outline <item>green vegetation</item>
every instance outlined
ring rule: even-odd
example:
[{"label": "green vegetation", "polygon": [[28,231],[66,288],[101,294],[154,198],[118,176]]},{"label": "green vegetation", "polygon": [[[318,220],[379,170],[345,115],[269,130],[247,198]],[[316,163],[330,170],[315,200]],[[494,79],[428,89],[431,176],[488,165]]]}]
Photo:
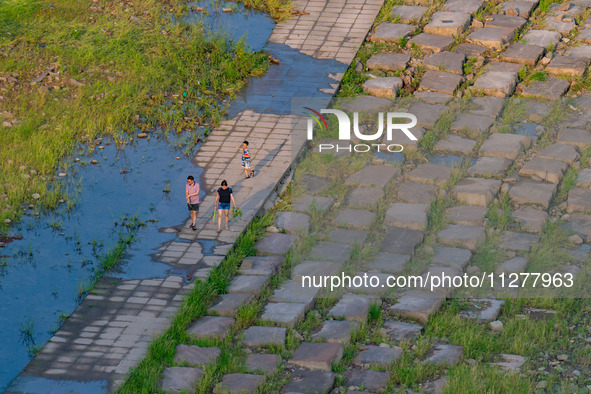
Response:
[{"label": "green vegetation", "polygon": [[[263,75],[269,64],[268,56],[262,52],[252,53],[247,50],[243,41],[235,42],[219,36],[205,38],[202,26],[180,22],[188,9],[185,3],[175,0],[160,2],[155,0],[97,3],[66,0],[50,3],[39,0],[25,2],[11,0],[0,3],[0,84],[1,92],[0,111],[11,126],[4,125],[0,138],[0,146],[11,148],[0,150],[0,199],[4,199],[0,220],[18,218],[20,211],[18,204],[32,200],[33,192],[42,195],[37,202],[50,208],[56,205],[64,191],[47,185],[57,167],[67,171],[68,165],[63,159],[79,144],[87,144],[79,153],[93,152],[97,135],[111,135],[120,146],[127,145],[136,133],[143,132],[156,135],[156,128],[178,132],[217,125],[224,114],[226,105],[221,99],[232,98],[244,85],[247,77]],[[275,11],[280,2],[276,0],[266,0],[246,4]],[[195,135],[193,143],[201,136]]]}]

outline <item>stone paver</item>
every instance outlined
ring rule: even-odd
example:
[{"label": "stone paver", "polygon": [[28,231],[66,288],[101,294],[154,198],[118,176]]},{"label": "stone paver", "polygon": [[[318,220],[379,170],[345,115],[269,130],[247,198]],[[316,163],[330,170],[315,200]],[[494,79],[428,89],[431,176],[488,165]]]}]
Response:
[{"label": "stone paver", "polygon": [[545,81],[535,81],[523,90],[522,95],[526,97],[538,97],[550,99],[557,99],[564,95],[569,88],[570,84],[568,80],[555,78],[549,78]]},{"label": "stone paver", "polygon": [[468,42],[494,49],[500,49],[502,46],[510,41],[514,32],[514,28],[504,28],[486,27],[476,30],[469,34],[467,38]]},{"label": "stone paver", "polygon": [[405,228],[397,227],[391,226],[393,227],[388,227],[383,239],[381,247],[382,251],[398,254],[411,254],[414,252],[414,248],[423,240],[424,232]]},{"label": "stone paver", "polygon": [[335,219],[335,224],[343,226],[346,226],[358,228],[367,228],[372,224],[375,219],[375,213],[367,210],[347,209],[342,209],[337,215]]},{"label": "stone paver", "polygon": [[579,172],[579,173],[577,177],[576,184],[577,187],[591,189],[591,169],[584,169]]},{"label": "stone paver", "polygon": [[472,177],[464,179],[454,186],[453,191],[454,194],[459,201],[464,204],[485,207],[492,201],[499,191],[502,183],[501,180],[477,178]]},{"label": "stone paver", "polygon": [[445,71],[457,74],[463,74],[463,66],[465,59],[465,55],[463,54],[445,51],[441,52],[435,53],[424,58],[424,64],[428,69]]},{"label": "stone paver", "polygon": [[571,217],[565,226],[566,228],[571,230],[578,235],[587,243],[591,243],[591,215],[572,215]]},{"label": "stone paver", "polygon": [[292,269],[292,273],[291,278],[297,281],[301,281],[302,276],[318,277],[318,279],[326,275],[332,275],[341,273],[344,262],[340,261],[334,261],[330,262],[324,261],[313,261],[307,260],[298,264]]},{"label": "stone paver", "polygon": [[448,135],[443,139],[438,141],[435,147],[435,151],[443,151],[453,153],[458,153],[469,154],[473,151],[475,146],[477,142],[473,140],[465,138],[455,135]]},{"label": "stone paver", "polygon": [[356,369],[351,371],[351,374],[347,380],[347,386],[352,387],[359,388],[363,387],[364,390],[369,390],[376,393],[383,393],[387,387],[390,377],[390,372],[382,372],[371,370],[358,370]]},{"label": "stone paver", "polygon": [[310,218],[308,215],[301,213],[284,211],[277,214],[276,224],[278,228],[283,229],[290,233],[309,232],[310,228]]},{"label": "stone paver", "polygon": [[432,15],[431,20],[424,28],[425,33],[446,36],[459,36],[470,24],[471,17],[468,13],[458,12],[437,12]]},{"label": "stone paver", "polygon": [[591,132],[583,129],[565,128],[567,129],[560,130],[558,134],[558,142],[560,143],[578,146],[578,147],[582,148],[586,148],[591,146]]},{"label": "stone paver", "polygon": [[499,313],[505,302],[504,300],[490,299],[472,299],[469,304],[470,308],[461,312],[460,315],[462,317],[476,320],[480,322],[488,322],[496,320]]},{"label": "stone paver", "polygon": [[545,48],[551,45],[554,45],[558,43],[562,37],[562,33],[552,31],[544,30],[530,30],[524,35],[522,39],[528,44],[541,46]]},{"label": "stone paver", "polygon": [[371,96],[357,96],[359,97],[346,98],[340,99],[341,109],[349,112],[358,112],[369,113],[378,112],[390,109],[392,106],[392,101],[384,98],[380,98]]},{"label": "stone paver", "polygon": [[457,364],[461,359],[463,355],[464,350],[462,346],[445,344],[438,344],[433,347],[432,354],[424,361],[438,365],[447,364],[451,366]]},{"label": "stone paver", "polygon": [[451,129],[459,134],[467,136],[471,138],[477,138],[488,131],[492,125],[494,120],[492,117],[481,115],[477,115],[470,113],[464,113],[458,115],[451,127]]},{"label": "stone paver", "polygon": [[410,61],[410,55],[401,53],[379,53],[372,56],[367,60],[366,65],[370,70],[395,71],[401,69],[405,69]]},{"label": "stone paver", "polygon": [[451,37],[447,37],[434,34],[426,33],[421,33],[411,39],[410,43],[415,45],[420,48],[430,50],[434,52],[440,52],[446,50],[453,44],[455,40]]},{"label": "stone paver", "polygon": [[493,27],[496,28],[508,28],[516,30],[520,28],[527,23],[526,19],[522,17],[514,15],[499,14],[495,14],[490,16],[487,20],[485,24],[485,28]]},{"label": "stone paver", "polygon": [[504,52],[500,56],[500,60],[533,66],[535,65],[545,52],[545,48],[540,46],[535,45],[518,43],[514,43]]},{"label": "stone paver", "polygon": [[486,95],[498,97],[506,97],[511,95],[514,91],[517,84],[517,76],[514,72],[491,71],[487,71],[477,79],[473,87],[476,91],[480,91]]},{"label": "stone paver", "polygon": [[256,393],[259,386],[260,386],[266,381],[265,376],[261,375],[243,374],[228,374],[223,377],[221,382],[217,384],[212,393],[219,394],[248,393]]},{"label": "stone paver", "polygon": [[284,387],[282,391],[284,393],[313,393],[324,394],[328,393],[333,386],[335,378],[335,374],[331,372],[300,370],[295,370],[291,376],[292,381]]},{"label": "stone paver", "polygon": [[356,365],[366,365],[387,366],[397,360],[401,356],[403,352],[401,348],[395,346],[393,347],[385,347],[369,345],[366,349],[361,351],[354,360],[353,363]]},{"label": "stone paver", "polygon": [[483,0],[450,0],[444,4],[442,10],[450,12],[462,12],[471,14],[477,12],[481,8],[483,4]]},{"label": "stone paver", "polygon": [[397,303],[390,307],[389,312],[404,319],[408,319],[417,321],[421,323],[427,323],[431,314],[439,310],[443,301],[443,296],[435,291],[435,293],[428,291],[416,289],[418,290],[408,290],[401,296],[397,298]]},{"label": "stone paver", "polygon": [[291,246],[296,240],[296,235],[291,234],[275,233],[271,233],[266,236],[260,241],[255,244],[255,247],[259,255],[285,255],[289,250]]},{"label": "stone paver", "polygon": [[329,231],[328,237],[329,241],[333,241],[336,243],[345,243],[354,246],[356,243],[359,247],[363,245],[368,235],[366,231],[351,229],[336,228]]},{"label": "stone paver", "polygon": [[367,318],[370,305],[373,303],[379,302],[379,298],[365,295],[352,294],[346,293],[328,313],[335,318],[343,318],[348,321],[353,321],[364,322]]},{"label": "stone paver", "polygon": [[205,347],[182,345],[178,345],[176,349],[176,353],[173,361],[178,364],[185,364],[189,366],[205,366],[211,364],[216,363],[221,353],[220,349],[216,347]]},{"label": "stone paver", "polygon": [[469,167],[468,172],[471,176],[494,177],[499,176],[503,176],[506,172],[512,163],[512,161],[506,158],[502,157],[482,157],[477,160],[475,164]]},{"label": "stone paver", "polygon": [[291,207],[292,211],[308,213],[312,212],[312,207],[316,210],[321,213],[331,208],[334,203],[334,199],[329,197],[315,196],[310,196],[308,195],[294,200]]},{"label": "stone paver", "polygon": [[268,277],[260,275],[238,275],[233,278],[228,287],[227,292],[230,293],[244,293],[256,295],[258,296],[268,281]]},{"label": "stone paver", "polygon": [[578,188],[574,188],[568,192],[567,207],[567,212],[571,213],[578,212],[583,213],[587,213],[591,212],[591,190]]},{"label": "stone paver", "polygon": [[482,145],[480,150],[484,156],[502,157],[513,160],[515,160],[520,153],[529,146],[530,142],[529,137],[517,134],[501,133],[493,133]]},{"label": "stone paver", "polygon": [[523,208],[519,208],[512,212],[512,216],[519,222],[522,230],[530,232],[537,233],[541,232],[548,218],[548,214],[544,211],[530,207],[525,207]]},{"label": "stone paver", "polygon": [[473,251],[481,243],[485,241],[486,236],[484,228],[480,226],[456,225],[450,225],[442,230],[436,235],[439,242],[445,245],[466,248]]},{"label": "stone paver", "polygon": [[398,176],[401,171],[399,167],[388,166],[370,165],[348,177],[345,184],[372,187],[383,187],[389,183],[391,179]]},{"label": "stone paver", "polygon": [[325,189],[331,184],[331,181],[328,179],[309,174],[304,174],[297,179],[297,183],[303,186],[306,191],[310,194],[318,194]]},{"label": "stone paver", "polygon": [[241,305],[245,304],[249,302],[254,299],[254,295],[246,293],[231,293],[221,295],[221,300],[217,303],[211,306],[208,310],[209,313],[220,315],[218,316],[234,317]]},{"label": "stone paver", "polygon": [[497,273],[504,273],[508,274],[525,272],[527,267],[528,261],[525,257],[515,257],[505,261],[501,264],[497,270]]},{"label": "stone paver", "polygon": [[375,42],[397,42],[401,39],[411,34],[416,28],[415,26],[404,24],[384,22],[377,26],[374,33],[370,37],[370,41]]},{"label": "stone paver", "polygon": [[428,70],[423,76],[419,86],[419,90],[423,90],[453,95],[463,80],[462,76],[443,71]]},{"label": "stone paver", "polygon": [[399,321],[392,320],[388,320],[383,323],[383,328],[386,332],[386,335],[391,338],[398,341],[408,340],[412,340],[420,335],[424,327],[418,324]]},{"label": "stone paver", "polygon": [[407,174],[408,180],[419,182],[433,184],[440,186],[449,180],[453,172],[453,170],[449,167],[445,166],[426,163],[418,166]]},{"label": "stone paver", "polygon": [[473,206],[457,206],[449,209],[447,213],[446,218],[449,222],[454,224],[471,225],[482,226],[484,221],[485,216],[487,211],[485,207]]},{"label": "stone paver", "polygon": [[531,13],[537,2],[529,1],[507,1],[502,3],[501,4],[501,13],[508,15],[517,15],[521,17],[525,18],[529,17]]},{"label": "stone paver", "polygon": [[332,363],[338,363],[343,355],[343,345],[340,343],[315,343],[303,342],[297,350],[293,354],[289,362],[289,363],[312,370],[318,370],[330,372],[332,368]]},{"label": "stone paver", "polygon": [[541,158],[548,159],[559,160],[572,165],[578,157],[577,149],[570,145],[556,143],[538,152],[536,156]]},{"label": "stone paver", "polygon": [[589,59],[581,57],[563,56],[555,56],[547,66],[546,71],[553,74],[562,75],[574,76],[574,77],[583,75],[586,69],[589,64]]},{"label": "stone paver", "polygon": [[534,243],[539,239],[538,235],[516,232],[508,231],[502,234],[501,239],[500,247],[508,250],[525,251],[529,251]]},{"label": "stone paver", "polygon": [[519,171],[520,176],[530,177],[535,176],[548,182],[558,184],[567,168],[568,164],[564,162],[555,160],[536,157],[528,161]]},{"label": "stone paver", "polygon": [[269,277],[271,275],[277,273],[281,264],[283,260],[283,256],[252,256],[245,258],[240,267],[241,273],[245,275],[257,275]]},{"label": "stone paver", "polygon": [[422,6],[397,5],[392,8],[392,15],[399,18],[404,23],[411,23],[422,18],[425,12],[427,11],[428,7]]},{"label": "stone paver", "polygon": [[403,86],[403,82],[401,78],[397,77],[379,77],[381,78],[370,79],[363,83],[362,87],[365,92],[374,96],[378,97],[391,98],[396,97],[398,92]]},{"label": "stone paver", "polygon": [[194,390],[199,380],[203,374],[203,370],[200,368],[178,367],[166,367],[163,372],[163,377],[160,384],[163,391],[168,392],[179,392],[185,390],[189,391]]},{"label": "stone paver", "polygon": [[410,106],[408,112],[417,115],[417,125],[421,127],[428,128],[432,128],[443,113],[448,109],[445,105],[435,104],[431,104],[421,102],[415,103]]},{"label": "stone paver", "polygon": [[387,225],[407,228],[411,229],[425,231],[427,224],[427,218],[429,209],[429,205],[425,204],[399,203],[393,203],[386,213],[384,223]]},{"label": "stone paver", "polygon": [[512,201],[518,204],[534,205],[538,205],[546,209],[548,209],[550,202],[553,197],[556,190],[556,185],[554,184],[528,181],[520,181],[511,188],[509,192]]},{"label": "stone paver", "polygon": [[359,324],[354,321],[329,320],[324,322],[321,330],[311,336],[311,338],[329,342],[340,343],[347,346],[350,343],[351,333],[359,328]]},{"label": "stone paver", "polygon": [[383,188],[379,187],[359,187],[352,190],[347,196],[345,200],[346,204],[353,207],[360,208],[370,208],[375,207],[383,196]]},{"label": "stone paver", "polygon": [[395,254],[384,252],[378,252],[375,258],[366,265],[367,269],[372,270],[376,270],[381,272],[394,273],[398,273],[402,272],[405,268],[410,256],[406,255],[399,254]]},{"label": "stone paver", "polygon": [[300,303],[290,303],[288,308],[284,303],[268,303],[265,307],[263,313],[259,319],[263,321],[268,321],[284,327],[293,328],[299,321],[303,319],[305,313],[308,308],[308,304]]},{"label": "stone paver", "polygon": [[352,250],[350,246],[335,242],[321,242],[315,246],[310,253],[310,257],[316,260],[335,261],[339,261],[344,262],[348,259]]},{"label": "stone paver", "polygon": [[283,347],[285,343],[286,333],[286,328],[281,327],[252,326],[243,331],[243,344],[250,347],[256,347],[273,345]]},{"label": "stone paver", "polygon": [[[270,299],[270,302],[294,304],[304,304],[310,307],[312,306],[320,290],[318,287],[314,287],[302,286],[302,280],[289,280],[282,283],[280,287],[274,291]],[[286,308],[291,307],[291,306],[286,306]]]},{"label": "stone paver", "polygon": [[[463,269],[466,267],[472,256],[471,250],[460,248],[438,246],[434,248],[435,253],[431,258],[432,266],[444,266],[457,267]],[[469,207],[472,208],[477,208],[475,207]]]},{"label": "stone paver", "polygon": [[406,181],[401,183],[397,190],[397,196],[399,200],[407,202],[416,203],[422,203],[431,204],[431,203],[435,196],[435,191],[437,190],[437,186],[418,182]]},{"label": "stone paver", "polygon": [[193,336],[198,339],[205,338],[214,338],[221,339],[225,338],[234,324],[235,320],[230,317],[206,316],[199,319],[187,329],[188,334]]},{"label": "stone paver", "polygon": [[495,365],[508,372],[516,372],[520,371],[521,366],[525,363],[525,359],[522,355],[504,354],[500,354],[501,361],[491,364]]},{"label": "stone paver", "polygon": [[246,365],[249,370],[253,372],[262,371],[266,375],[272,375],[278,370],[278,366],[281,361],[281,356],[274,354],[249,354],[246,360]]}]

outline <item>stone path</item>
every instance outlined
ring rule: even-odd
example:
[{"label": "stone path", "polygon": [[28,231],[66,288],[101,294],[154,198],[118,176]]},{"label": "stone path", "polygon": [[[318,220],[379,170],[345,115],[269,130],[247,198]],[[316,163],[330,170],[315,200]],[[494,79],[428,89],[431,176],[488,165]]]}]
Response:
[{"label": "stone path", "polygon": [[[196,233],[188,228],[190,222],[169,231],[178,231],[178,238],[163,246],[155,256],[156,260],[190,273],[193,278],[205,278],[213,266],[219,264],[242,231],[254,217],[272,204],[282,181],[302,147],[291,146],[292,119],[289,115],[291,96],[318,97],[327,100],[334,94],[345,71],[357,52],[382,5],[382,0],[363,1],[349,0],[336,3],[322,0],[294,1],[295,8],[305,13],[276,26],[269,40],[268,49],[281,63],[271,68],[267,76],[259,80],[253,80],[247,89],[246,105],[271,110],[279,107],[279,114],[257,112],[246,108],[212,132],[193,160],[196,166],[205,167],[200,183],[207,196],[201,204]],[[169,319],[179,308],[182,298],[193,286],[182,277],[173,275],[165,279],[118,281],[106,277],[81,304],[62,327],[11,385],[9,392],[21,392],[28,382],[35,378],[94,382],[112,392],[145,354],[153,336],[162,332],[169,325]],[[244,214],[240,221],[231,223],[233,232],[215,233],[216,225],[212,223],[214,192],[223,178],[233,187],[237,201]],[[249,141],[256,177],[244,182],[240,166],[241,160],[235,148],[245,139]],[[260,93],[255,90],[264,88],[261,83],[281,83],[283,98],[269,97],[269,89]],[[297,57],[298,51],[309,56],[308,69],[300,69]],[[204,249],[213,242],[213,250]],[[321,63],[325,58],[333,62]]]}]

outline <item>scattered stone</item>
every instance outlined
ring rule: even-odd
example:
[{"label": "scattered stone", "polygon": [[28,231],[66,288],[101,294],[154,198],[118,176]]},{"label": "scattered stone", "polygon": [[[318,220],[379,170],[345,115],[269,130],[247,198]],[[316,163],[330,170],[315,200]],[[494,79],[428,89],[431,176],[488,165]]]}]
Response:
[{"label": "scattered stone", "polygon": [[409,255],[413,253],[415,248],[423,239],[424,233],[421,231],[398,227],[387,227],[387,231],[383,239],[381,246],[381,250],[384,251],[397,254],[405,254]]},{"label": "scattered stone", "polygon": [[358,330],[359,326],[359,322],[353,321],[329,320],[324,322],[321,330],[317,333],[312,335],[311,338],[333,343],[340,343],[347,346],[350,342],[352,332]]},{"label": "scattered stone", "polygon": [[530,319],[537,321],[547,321],[552,319],[556,317],[557,312],[553,310],[541,309],[537,308],[525,307],[523,311]]},{"label": "scattered stone", "polygon": [[346,204],[353,207],[362,208],[370,208],[375,207],[383,196],[383,189],[380,187],[359,187],[352,190],[346,198]]},{"label": "scattered stone", "polygon": [[214,394],[250,393],[254,394],[260,386],[264,383],[266,379],[264,375],[242,374],[228,374],[223,377],[221,382],[217,384],[213,391]]},{"label": "scattered stone", "polygon": [[446,218],[450,223],[456,224],[467,225],[482,226],[484,222],[484,218],[486,214],[487,210],[485,207],[473,206],[456,206],[458,207],[453,207],[448,210]]},{"label": "scattered stone", "polygon": [[363,387],[364,390],[369,390],[375,393],[383,393],[387,387],[391,373],[389,372],[380,372],[369,369],[367,370],[361,370],[353,369],[347,381],[348,386],[359,387]]},{"label": "scattered stone", "polygon": [[479,178],[471,177],[473,178],[465,178],[453,187],[453,192],[459,202],[470,205],[485,207],[489,204],[498,193],[502,183],[500,180]]},{"label": "scattered stone", "polygon": [[340,211],[337,215],[335,219],[335,223],[340,226],[348,226],[358,228],[367,228],[374,222],[375,218],[375,213],[367,210],[345,209]]},{"label": "scattered stone", "polygon": [[558,134],[558,142],[565,144],[574,145],[584,149],[591,146],[591,132],[586,130],[581,129],[565,128],[567,129],[560,130]]},{"label": "scattered stone", "polygon": [[392,320],[388,320],[383,323],[383,328],[388,336],[389,337],[397,341],[412,340],[419,336],[423,330],[423,326],[417,324],[411,323]]},{"label": "scattered stone", "polygon": [[369,308],[372,303],[380,303],[381,301],[377,298],[373,296],[346,293],[331,309],[329,314],[337,319],[343,318],[348,321],[365,322],[369,312]]},{"label": "scattered stone", "polygon": [[398,5],[393,7],[391,12],[392,16],[397,17],[404,23],[411,23],[422,18],[425,13],[429,7],[421,6]]},{"label": "scattered stone", "polygon": [[504,328],[504,326],[502,322],[498,320],[494,320],[496,321],[492,321],[489,323],[489,327],[490,327],[492,331],[498,332],[502,332]]},{"label": "scattered stone", "polygon": [[269,346],[276,346],[283,347],[285,343],[286,333],[286,329],[282,327],[252,326],[243,331],[243,344],[250,347]]},{"label": "scattered stone", "polygon": [[496,363],[492,363],[492,365],[495,365],[508,372],[519,372],[521,367],[525,363],[525,359],[523,356],[510,354],[500,354],[502,361]]},{"label": "scattered stone", "polygon": [[330,372],[332,368],[332,363],[338,363],[343,355],[343,345],[340,343],[315,343],[303,342],[297,350],[293,353],[292,357],[289,361],[289,363],[312,370],[318,370]]},{"label": "scattered stone", "polygon": [[252,372],[262,371],[266,376],[272,375],[278,370],[278,366],[281,361],[281,356],[274,354],[249,354],[246,360],[246,367]]},{"label": "scattered stone", "polygon": [[176,367],[166,367],[163,372],[163,376],[160,385],[163,391],[168,392],[194,391],[198,382],[203,374],[203,370],[200,368]]},{"label": "scattered stone", "polygon": [[484,93],[485,95],[499,97],[506,97],[511,95],[514,91],[517,84],[517,76],[515,73],[511,72],[487,71],[478,78],[475,83],[473,89],[480,92]]},{"label": "scattered stone", "polygon": [[568,164],[564,162],[550,159],[536,157],[525,163],[525,164],[519,171],[519,176],[529,176],[531,177],[536,176],[548,182],[558,184],[567,168]]},{"label": "scattered stone", "polygon": [[501,133],[492,133],[488,139],[481,145],[481,151],[484,156],[503,157],[508,159],[515,160],[520,153],[530,145],[530,138],[527,136],[517,134]]},{"label": "scattered stone", "polygon": [[556,190],[556,185],[547,183],[527,181],[520,181],[510,189],[509,194],[513,202],[517,204],[523,204],[538,205],[546,209],[548,209],[551,200]]},{"label": "scattered stone", "polygon": [[368,263],[366,267],[371,270],[377,270],[382,272],[391,273],[400,273],[405,269],[407,261],[411,258],[407,255],[395,254],[384,252],[378,252],[375,257],[372,261]]},{"label": "scattered stone", "polygon": [[348,177],[345,184],[351,185],[355,185],[371,187],[377,186],[378,187],[384,187],[394,178],[401,174],[400,168],[391,166],[381,165],[370,165]]},{"label": "scattered stone", "polygon": [[557,358],[558,361],[568,361],[568,355],[564,354],[560,354],[562,355],[558,355]]},{"label": "scattered stone", "polygon": [[546,68],[546,71],[553,74],[573,76],[582,76],[586,69],[589,64],[589,59],[581,57],[563,56],[555,56],[551,61]]},{"label": "scattered stone", "polygon": [[366,365],[374,365],[386,367],[397,360],[402,354],[402,349],[398,347],[385,347],[369,345],[366,349],[360,352],[354,360],[352,364],[361,366]]},{"label": "scattered stone", "polygon": [[397,77],[379,77],[381,78],[370,79],[363,83],[363,91],[374,96],[379,97],[392,98],[397,96],[397,92],[403,87],[403,82],[401,78]]},{"label": "scattered stone", "polygon": [[410,41],[410,45],[414,44],[419,48],[425,50],[430,50],[434,52],[440,52],[446,50],[456,41],[452,38],[434,34],[425,33],[421,33],[414,37]]},{"label": "scattered stone", "polygon": [[444,12],[438,11],[433,14],[429,23],[423,29],[426,33],[451,37],[458,36],[469,26],[471,17],[468,13],[460,12]]},{"label": "scattered stone", "polygon": [[486,236],[484,228],[480,226],[454,225],[450,225],[439,232],[437,236],[438,241],[444,245],[465,248],[474,251],[479,244],[485,241]]},{"label": "scattered stone", "polygon": [[411,34],[416,28],[415,26],[405,24],[391,23],[387,22],[383,22],[376,27],[375,32],[371,35],[369,40],[372,42],[387,42],[394,43],[399,42],[403,38]]},{"label": "scattered stone", "polygon": [[176,348],[176,352],[174,362],[178,364],[186,364],[189,366],[206,366],[210,364],[216,363],[221,353],[219,347],[205,347],[182,345],[178,345]]},{"label": "scattered stone", "polygon": [[342,243],[332,242],[320,242],[313,248],[310,254],[311,259],[317,260],[330,261],[334,261],[343,262],[348,260],[350,256],[352,250],[351,246]]},{"label": "scattered stone", "polygon": [[455,135],[448,135],[443,139],[438,141],[435,147],[435,151],[443,151],[453,153],[457,153],[470,154],[474,149],[476,145],[476,141],[469,139],[463,138],[459,136]]},{"label": "scattered stone", "polygon": [[368,59],[366,65],[371,70],[380,70],[388,72],[396,71],[400,69],[405,69],[410,61],[410,55],[401,53],[379,53],[374,55]]},{"label": "scattered stone", "polygon": [[539,236],[534,234],[521,233],[508,231],[501,236],[502,243],[501,241],[500,247],[507,250],[524,251],[530,251],[532,244],[538,240]]},{"label": "scattered stone", "polygon": [[280,303],[271,303],[266,304],[262,316],[261,314],[260,320],[274,323],[285,327],[292,328],[301,320],[303,319],[305,313],[308,308],[308,304],[288,303],[290,304]]},{"label": "scattered stone", "polygon": [[232,317],[228,317],[210,316],[206,316],[199,319],[187,329],[187,333],[198,339],[212,338],[217,339],[224,339],[229,332],[235,321]]},{"label": "scattered stone", "polygon": [[417,289],[405,291],[401,296],[397,298],[397,303],[390,307],[389,312],[404,319],[414,320],[424,324],[428,323],[429,316],[439,310],[442,304],[444,297],[440,293]]},{"label": "scattered stone", "polygon": [[499,176],[504,176],[507,170],[512,163],[512,161],[508,159],[501,157],[481,157],[468,169],[468,173],[472,176],[492,177]]},{"label": "scattered stone", "polygon": [[325,394],[329,392],[334,384],[335,376],[332,372],[315,371],[301,370],[292,371],[291,382],[286,385],[281,392],[288,393],[312,393]]},{"label": "scattered stone", "polygon": [[514,32],[514,28],[506,28],[484,27],[473,32],[469,34],[467,38],[468,42],[475,44],[484,46],[488,48],[495,49],[499,49],[505,44],[511,41]]},{"label": "scattered stone", "polygon": [[429,205],[425,204],[399,203],[393,203],[386,213],[384,223],[389,226],[394,226],[408,228],[410,229],[423,231],[426,229],[427,221],[427,217],[429,209]]},{"label": "scattered stone", "polygon": [[446,364],[451,366],[457,364],[461,359],[463,355],[464,350],[462,346],[445,344],[436,344],[433,349],[431,355],[424,361],[437,365],[441,365]]},{"label": "scattered stone", "polygon": [[453,95],[463,80],[461,76],[447,72],[442,71],[428,70],[423,76],[419,86],[419,90],[423,90],[436,92]]},{"label": "scattered stone", "polygon": [[520,222],[520,226],[522,230],[534,233],[538,233],[541,232],[548,218],[548,214],[544,211],[530,207],[524,207],[516,210],[512,213],[513,218]]},{"label": "scattered stone", "polygon": [[568,192],[567,207],[567,213],[573,213],[577,212],[582,213],[586,213],[591,212],[591,190],[578,188],[573,188]]},{"label": "scattered stone", "polygon": [[545,52],[545,48],[540,46],[535,45],[518,43],[514,43],[504,52],[500,56],[500,60],[533,66],[535,65]]},{"label": "scattered stone", "polygon": [[285,255],[289,250],[291,246],[296,240],[297,236],[293,234],[271,233],[266,236],[255,245],[256,250],[259,255]]},{"label": "scattered stone", "polygon": [[290,233],[309,232],[310,230],[310,218],[307,214],[285,211],[281,211],[277,216],[276,223],[278,227],[285,230]]},{"label": "scattered stone", "polygon": [[405,181],[398,187],[397,194],[398,199],[408,202],[415,203],[423,203],[430,204],[434,198],[435,192],[438,188],[434,185],[426,184],[422,183],[409,181]]},{"label": "scattered stone", "polygon": [[521,92],[524,97],[537,97],[551,99],[557,99],[564,95],[569,88],[570,84],[568,80],[555,78],[549,78],[545,81],[535,81],[527,87]]},{"label": "scattered stone", "polygon": [[445,71],[457,74],[463,75],[463,66],[465,59],[465,55],[463,54],[445,51],[441,52],[435,53],[426,57],[423,61],[427,69]]},{"label": "scattered stone", "polygon": [[470,302],[470,308],[461,312],[460,316],[464,318],[474,319],[480,322],[491,322],[496,319],[501,309],[505,302],[504,300],[490,299],[471,299]]},{"label": "scattered stone", "polygon": [[220,296],[221,300],[217,303],[210,307],[208,310],[209,313],[214,313],[220,316],[233,317],[241,306],[249,302],[254,298],[253,294],[235,293],[229,294],[224,294]]},{"label": "scattered stone", "polygon": [[426,163],[418,166],[413,170],[408,173],[408,179],[412,181],[433,184],[440,186],[447,182],[453,173],[453,169],[446,166]]}]

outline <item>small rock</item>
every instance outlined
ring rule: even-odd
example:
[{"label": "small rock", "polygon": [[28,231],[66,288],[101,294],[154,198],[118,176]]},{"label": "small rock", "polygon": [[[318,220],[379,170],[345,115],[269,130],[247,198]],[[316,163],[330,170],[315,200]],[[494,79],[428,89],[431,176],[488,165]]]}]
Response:
[{"label": "small rock", "polygon": [[75,158],[74,161],[74,162],[78,162],[81,160],[79,158]]},{"label": "small rock", "polygon": [[506,257],[510,259],[516,257],[516,253],[513,251],[508,250],[507,252],[506,250]]},{"label": "small rock", "polygon": [[34,193],[33,195],[32,193],[32,198],[36,200],[40,198],[40,194],[38,193]]},{"label": "small rock", "polygon": [[515,8],[511,7],[510,8],[509,7],[505,13],[506,15],[519,16],[519,14]]},{"label": "small rock", "polygon": [[509,191],[510,187],[511,186],[507,183],[503,183],[501,187],[501,194],[505,194]]},{"label": "small rock", "polygon": [[579,245],[583,243],[583,239],[578,235],[574,234],[576,235],[569,236],[568,239],[571,242],[577,245]]},{"label": "small rock", "polygon": [[12,127],[12,123],[8,121],[3,121],[2,123],[2,127],[9,128],[7,127]]},{"label": "small rock", "polygon": [[557,207],[561,210],[565,210],[566,209],[568,205],[567,202],[564,202],[562,203]]},{"label": "small rock", "polygon": [[95,165],[98,164],[98,161],[94,159],[91,161],[91,164]]},{"label": "small rock", "polygon": [[66,173],[62,172],[61,172],[57,175],[60,177],[65,177],[66,175]]},{"label": "small rock", "polygon": [[499,332],[503,331],[503,329],[504,327],[502,322],[498,320],[497,320],[489,323],[490,328],[494,331]]},{"label": "small rock", "polygon": [[140,138],[147,138],[147,133],[141,133],[137,134],[137,137]]},{"label": "small rock", "polygon": [[564,221],[569,221],[569,220],[571,216],[570,214],[565,214],[560,218]]},{"label": "small rock", "polygon": [[473,19],[471,26],[476,29],[481,28],[485,27],[484,26],[483,22],[475,18],[476,19]]},{"label": "small rock", "polygon": [[233,12],[233,9],[231,8],[222,8],[222,12],[228,13]]},{"label": "small rock", "polygon": [[547,381],[541,381],[537,383],[536,388],[537,389],[545,389],[547,386]]},{"label": "small rock", "polygon": [[297,331],[294,330],[294,336],[300,341],[304,341],[304,337]]},{"label": "small rock", "polygon": [[11,220],[7,218],[8,219],[6,219],[3,221],[7,224],[10,224],[11,222]]},{"label": "small rock", "polygon": [[562,361],[567,361],[568,359],[568,355],[564,354],[562,354],[557,356],[557,360]]},{"label": "small rock", "polygon": [[34,205],[33,204],[29,204],[28,207],[30,209],[34,209]]},{"label": "small rock", "polygon": [[279,233],[280,231],[277,227],[273,226],[268,226],[266,230],[271,233]]}]

